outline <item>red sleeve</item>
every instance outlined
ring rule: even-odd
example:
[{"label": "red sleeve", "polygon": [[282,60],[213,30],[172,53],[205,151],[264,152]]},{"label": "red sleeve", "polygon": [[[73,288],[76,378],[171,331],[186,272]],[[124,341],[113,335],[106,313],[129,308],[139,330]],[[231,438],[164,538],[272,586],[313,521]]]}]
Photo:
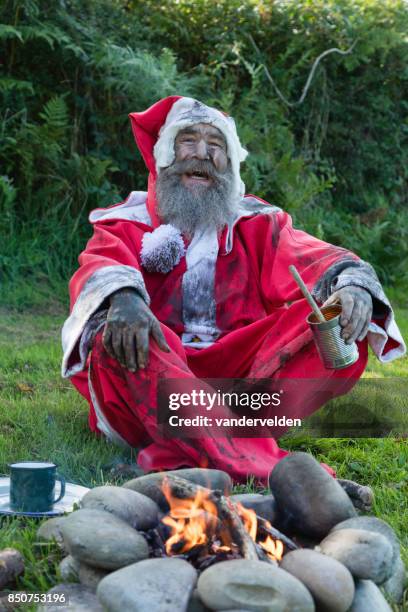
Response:
[{"label": "red sleeve", "polygon": [[289,270],[289,265],[295,265],[299,273],[310,291],[312,291],[318,281],[331,265],[342,259],[358,259],[357,256],[343,248],[331,245],[312,236],[303,231],[293,228],[290,215],[284,212],[274,213],[269,218],[269,224],[264,244],[264,249],[261,268],[261,286],[265,299],[274,305],[278,305],[299,299],[303,297]]},{"label": "red sleeve", "polygon": [[130,222],[118,221],[114,222],[95,224],[93,235],[78,259],[80,266],[71,279],[69,286],[70,292],[70,303],[72,308],[86,281],[99,269],[107,266],[122,265],[131,266],[140,272],[140,265],[139,256],[143,231]]}]

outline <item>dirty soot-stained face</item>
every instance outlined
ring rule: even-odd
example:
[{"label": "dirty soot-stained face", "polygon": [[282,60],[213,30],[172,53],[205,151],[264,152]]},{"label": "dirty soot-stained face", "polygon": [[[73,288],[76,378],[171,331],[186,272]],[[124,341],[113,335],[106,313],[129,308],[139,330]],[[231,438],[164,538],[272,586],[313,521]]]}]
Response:
[{"label": "dirty soot-stained face", "polygon": [[200,124],[183,130],[176,136],[175,147],[175,161],[168,167],[161,170],[157,178],[156,193],[159,216],[163,222],[172,224],[190,238],[197,228],[214,227],[219,231],[233,218],[237,205],[234,195],[232,167],[228,159],[225,140],[221,132],[216,128],[207,124]]}]

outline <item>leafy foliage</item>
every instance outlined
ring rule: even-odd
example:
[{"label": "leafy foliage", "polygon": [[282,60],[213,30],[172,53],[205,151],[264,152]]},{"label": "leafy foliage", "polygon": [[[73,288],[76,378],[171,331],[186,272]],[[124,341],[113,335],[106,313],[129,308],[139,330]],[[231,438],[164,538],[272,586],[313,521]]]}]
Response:
[{"label": "leafy foliage", "polygon": [[[407,43],[408,9],[405,0],[300,0],[296,2],[252,0],[70,0],[49,3],[42,0],[6,0],[0,9],[0,127],[0,231],[3,235],[0,270],[4,280],[35,279],[42,282],[46,274],[53,288],[69,276],[89,230],[86,219],[89,209],[119,201],[132,189],[145,189],[146,171],[132,138],[127,116],[130,111],[143,109],[161,97],[176,93],[197,97],[234,115],[242,140],[251,153],[242,173],[248,190],[291,211],[300,226],[324,239],[347,246],[373,263],[385,283],[408,287],[407,244],[408,224],[407,211]],[[330,54],[319,64],[303,104],[289,108],[276,94],[265,71],[266,66],[282,94],[292,102],[298,99],[315,58],[328,48],[347,49],[356,40],[353,50],[349,55]]]}]

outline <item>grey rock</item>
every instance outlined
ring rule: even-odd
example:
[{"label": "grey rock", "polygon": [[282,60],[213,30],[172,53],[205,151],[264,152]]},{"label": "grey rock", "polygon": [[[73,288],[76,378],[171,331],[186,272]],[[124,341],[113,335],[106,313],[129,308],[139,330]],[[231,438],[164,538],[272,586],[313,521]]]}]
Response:
[{"label": "grey rock", "polygon": [[340,562],[316,551],[305,549],[299,549],[286,554],[280,564],[280,568],[285,570],[297,578],[305,585],[312,595],[319,612],[347,612],[353,600],[355,591],[353,577],[347,568]]},{"label": "grey rock", "polygon": [[155,501],[162,510],[167,512],[169,508],[165,497],[161,490],[162,481],[166,475],[172,475],[177,476],[195,484],[215,490],[215,489],[222,490],[225,494],[229,495],[232,489],[232,481],[229,475],[221,470],[197,468],[187,468],[185,469],[152,473],[129,481],[122,485],[124,487],[140,493]]},{"label": "grey rock", "polygon": [[90,589],[95,592],[98,585],[101,580],[110,573],[109,570],[91,566],[84,563],[80,563],[78,570],[78,576],[79,582]]},{"label": "grey rock", "polygon": [[352,528],[353,529],[362,529],[380,534],[386,537],[392,546],[393,550],[393,563],[397,563],[400,553],[400,547],[398,539],[392,527],[383,520],[373,516],[357,516],[337,524],[332,530],[333,531]]},{"label": "grey rock", "polygon": [[171,473],[198,485],[214,490],[220,490],[226,495],[230,495],[232,488],[232,480],[228,473],[217,469],[191,468],[185,468],[187,469],[175,470]]},{"label": "grey rock", "polygon": [[275,521],[277,514],[277,505],[273,495],[249,494],[235,494],[230,497],[232,501],[241,503],[245,508],[254,510],[257,515],[267,520],[273,524]]},{"label": "grey rock", "polygon": [[148,611],[161,612],[185,612],[197,579],[196,570],[187,562],[180,559],[162,558],[160,559],[150,559],[136,563],[112,573],[101,580],[97,588],[97,597],[104,607],[110,612],[144,612]]},{"label": "grey rock", "polygon": [[158,523],[158,507],[156,503],[146,496],[136,492],[127,488],[112,486],[101,486],[93,489],[86,493],[81,502],[81,507],[89,509],[97,509],[109,512],[128,523],[131,527],[141,530],[146,530],[155,527]]},{"label": "grey rock", "polygon": [[47,593],[50,594],[58,594],[65,597],[67,604],[60,603],[55,605],[51,603],[45,604],[38,607],[37,612],[104,612],[103,608],[97,599],[96,595],[89,589],[80,584],[66,583],[62,583],[50,589]]},{"label": "grey rock", "polygon": [[389,598],[393,603],[400,604],[402,601],[405,589],[407,585],[407,574],[406,569],[401,557],[399,557],[393,567],[393,572],[390,578],[381,585],[384,591]]},{"label": "grey rock", "polygon": [[117,569],[148,557],[149,551],[146,539],[125,522],[108,512],[100,510],[81,509],[68,516],[61,527],[61,531],[66,545],[70,553],[80,561],[96,567],[108,569]]},{"label": "grey rock", "polygon": [[349,612],[392,612],[391,608],[376,585],[371,580],[356,580],[355,596],[351,607],[350,608]]},{"label": "grey rock", "polygon": [[[19,589],[20,590],[0,591],[0,612],[27,612],[27,606],[29,611],[35,609],[28,604],[22,604],[12,600],[11,594],[17,601],[17,596],[24,600],[27,596],[27,590]],[[44,609],[42,608],[35,607],[36,612],[41,609],[42,610]],[[55,608],[53,605],[52,610],[55,612]],[[58,608],[59,610],[62,608]]]},{"label": "grey rock", "polygon": [[284,570],[261,561],[253,561],[242,559],[220,562],[203,571],[198,581],[198,591],[201,599],[210,609],[219,610],[244,609],[253,612],[278,612],[282,611],[301,612],[313,612],[315,608],[312,596],[303,584],[296,578]]},{"label": "grey rock", "polygon": [[197,589],[194,589],[188,603],[187,612],[206,612],[210,609],[205,606],[201,600],[199,595]]},{"label": "grey rock", "polygon": [[338,560],[346,566],[354,577],[366,580],[371,580],[376,583],[380,584],[389,578],[391,574],[393,566],[393,550],[389,541],[381,534],[359,529],[341,529],[343,530],[332,531],[320,544],[317,548],[319,551]]},{"label": "grey rock", "polygon": [[44,541],[50,542],[54,540],[59,546],[64,551],[64,544],[63,537],[61,531],[61,526],[65,520],[66,516],[62,516],[49,519],[43,522],[40,526],[37,531],[37,536],[39,540]]},{"label": "grey rock", "polygon": [[2,591],[1,593],[0,591],[0,612],[15,612],[16,608],[16,604],[13,602],[9,601],[9,596]]},{"label": "grey rock", "polygon": [[123,484],[122,487],[144,495],[154,501],[163,512],[167,512],[169,508],[166,498],[162,491],[161,487],[166,474],[162,472],[158,472],[139,477],[131,480]]},{"label": "grey rock", "polygon": [[25,560],[20,551],[14,548],[8,547],[0,550],[0,591],[4,588],[15,583],[16,579],[24,573],[25,569]]},{"label": "grey rock", "polygon": [[59,567],[60,574],[63,582],[78,582],[78,575],[80,562],[71,555],[69,555],[60,562]]},{"label": "grey rock", "polygon": [[130,464],[120,462],[113,466],[110,470],[110,476],[115,479],[125,479],[136,478],[141,476],[145,474],[145,473],[141,467],[134,463]]},{"label": "grey rock", "polygon": [[288,516],[292,524],[296,526],[296,530],[311,537],[324,537],[335,524],[357,515],[353,505],[346,493],[333,477],[328,474],[312,456],[306,453],[292,453],[279,462],[272,471],[269,478],[270,488],[277,502],[279,513]]}]

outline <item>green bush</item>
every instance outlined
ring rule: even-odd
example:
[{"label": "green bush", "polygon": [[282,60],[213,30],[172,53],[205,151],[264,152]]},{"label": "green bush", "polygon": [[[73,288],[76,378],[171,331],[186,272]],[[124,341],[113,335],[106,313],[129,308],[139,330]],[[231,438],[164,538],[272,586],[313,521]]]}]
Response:
[{"label": "green bush", "polygon": [[[253,0],[69,0],[49,4],[42,0],[6,0],[0,9],[0,52],[4,60],[0,67],[0,210],[2,299],[8,299],[8,283],[28,285],[38,281],[62,293],[90,230],[86,218],[90,209],[119,201],[132,189],[145,189],[147,172],[134,144],[127,114],[144,108],[163,96],[177,93],[196,97],[235,115],[242,141],[251,153],[242,173],[248,189],[292,212],[297,224],[327,240],[346,246],[373,263],[384,282],[407,287],[407,79],[407,47],[408,9],[404,0],[301,0],[297,2]],[[303,104],[288,105],[278,96],[265,71],[266,66],[283,96],[292,102],[298,100],[316,56],[331,47],[346,49],[356,42],[349,55],[330,54],[320,62]],[[27,301],[32,301],[32,292],[27,292]]]}]

